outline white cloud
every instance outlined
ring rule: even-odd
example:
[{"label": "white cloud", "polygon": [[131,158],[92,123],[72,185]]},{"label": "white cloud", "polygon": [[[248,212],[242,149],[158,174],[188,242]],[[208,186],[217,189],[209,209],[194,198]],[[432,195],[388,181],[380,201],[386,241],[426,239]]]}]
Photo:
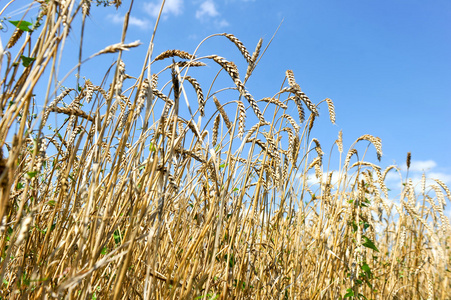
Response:
[{"label": "white cloud", "polygon": [[445,184],[450,185],[451,185],[451,174],[449,174],[438,172],[431,172],[427,174],[428,176],[428,178],[434,179],[438,179],[444,182]]},{"label": "white cloud", "polygon": [[219,28],[223,28],[229,26],[229,23],[224,19],[221,20],[217,22],[216,21],[216,26]]},{"label": "white cloud", "polygon": [[421,172],[430,170],[437,166],[437,164],[436,162],[432,160],[420,161],[412,160],[410,167],[410,171],[415,172]]},{"label": "white cloud", "polygon": [[[130,16],[129,23],[130,25],[144,28],[148,26],[148,21],[143,19],[135,18],[137,17]],[[107,17],[112,22],[115,24],[123,24],[124,20],[124,16],[120,16],[119,14],[111,14],[107,15]]]},{"label": "white cloud", "polygon": [[[162,15],[166,17],[170,14],[172,14],[176,16],[182,14],[183,4],[183,0],[166,0],[162,13]],[[144,10],[151,16],[155,18],[157,18],[159,14],[160,8],[163,0],[159,0],[155,2],[149,2],[144,4]]]},{"label": "white cloud", "polygon": [[199,9],[196,12],[196,17],[197,19],[201,19],[204,17],[214,17],[219,15],[218,11],[216,9],[214,2],[211,0],[206,0],[201,4]]},{"label": "white cloud", "polygon": [[129,24],[132,25],[140,27],[148,27],[149,22],[146,20],[144,20],[131,16],[130,15]]},{"label": "white cloud", "polygon": [[110,21],[116,24],[120,24],[123,23],[124,19],[124,17],[122,17],[117,14],[109,14],[108,16],[107,14],[107,19],[112,20]]}]

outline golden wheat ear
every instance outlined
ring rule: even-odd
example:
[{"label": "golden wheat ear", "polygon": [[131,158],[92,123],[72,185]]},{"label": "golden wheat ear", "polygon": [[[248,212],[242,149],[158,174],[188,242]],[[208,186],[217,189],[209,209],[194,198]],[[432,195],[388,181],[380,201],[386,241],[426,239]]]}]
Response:
[{"label": "golden wheat ear", "polygon": [[196,92],[199,106],[199,111],[202,117],[205,116],[205,106],[206,102],[204,99],[203,91],[202,90],[200,85],[196,79],[190,76],[185,76],[184,79],[185,79],[192,85]]},{"label": "golden wheat ear", "polygon": [[179,50],[173,49],[175,50],[167,50],[155,57],[154,61],[157,61],[176,56],[181,58],[191,60],[195,59],[195,56],[190,54],[187,52]]},{"label": "golden wheat ear", "polygon": [[249,53],[248,51],[241,41],[232,34],[224,33],[223,35],[229,39],[229,40],[235,44],[249,65],[250,64],[252,63],[252,58]]}]

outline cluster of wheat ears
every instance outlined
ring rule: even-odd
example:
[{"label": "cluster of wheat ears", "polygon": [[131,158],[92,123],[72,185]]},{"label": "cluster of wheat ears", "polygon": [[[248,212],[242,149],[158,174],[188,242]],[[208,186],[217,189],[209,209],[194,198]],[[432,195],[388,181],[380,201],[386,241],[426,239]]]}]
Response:
[{"label": "cluster of wheat ears", "polygon": [[[121,41],[94,54],[89,59],[110,53],[117,55],[117,61],[110,68],[110,78],[96,84],[79,73],[79,87],[61,88],[57,75],[62,53],[73,22],[80,17],[83,29],[91,1],[29,1],[40,8],[33,24],[18,18],[7,42],[0,49],[1,84],[0,99],[0,299],[63,299],[380,299],[448,299],[451,293],[450,252],[451,223],[444,213],[446,199],[451,200],[450,190],[442,181],[423,178],[421,186],[415,187],[410,179],[400,179],[405,185],[396,199],[390,198],[384,179],[388,172],[400,172],[395,165],[382,170],[378,165],[361,160],[355,144],[365,143],[381,157],[381,140],[371,135],[359,136],[348,151],[344,151],[341,130],[332,151],[341,158],[338,171],[324,171],[324,154],[319,141],[310,135],[321,106],[328,110],[330,121],[335,122],[334,105],[329,98],[315,105],[301,89],[290,69],[281,75],[282,88],[272,96],[256,100],[245,86],[264,50],[261,39],[252,55],[240,40],[231,34],[218,34],[207,38],[225,38],[241,52],[247,66],[244,77],[240,77],[237,65],[218,55],[200,56],[179,50],[168,50],[152,58],[154,32],[139,76],[128,75],[121,55],[140,43],[124,44],[132,5],[125,17]],[[202,70],[207,64],[218,71],[229,87],[215,91],[212,86],[219,76],[212,78],[208,91],[189,72]],[[167,66],[156,73],[156,62]],[[165,73],[168,79],[164,84],[157,82]],[[39,85],[44,86],[42,94],[34,95]],[[120,6],[120,0],[102,3]],[[83,63],[80,52],[78,71]],[[8,6],[12,0],[0,12],[1,17]],[[178,111],[183,104],[184,115]]]}]

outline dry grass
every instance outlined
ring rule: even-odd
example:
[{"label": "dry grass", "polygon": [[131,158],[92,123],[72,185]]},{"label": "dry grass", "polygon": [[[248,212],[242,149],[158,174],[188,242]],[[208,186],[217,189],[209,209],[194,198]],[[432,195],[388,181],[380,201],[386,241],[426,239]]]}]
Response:
[{"label": "dry grass", "polygon": [[[291,71],[287,71],[288,85],[273,95],[256,102],[244,86],[258,62],[262,41],[251,56],[240,40],[231,34],[215,35],[229,40],[236,46],[247,64],[246,79],[242,81],[236,64],[216,55],[197,57],[181,50],[169,50],[152,59],[153,37],[140,74],[129,75],[121,58],[122,52],[139,44],[124,44],[128,18],[126,14],[122,42],[99,51],[93,57],[118,52],[110,87],[86,80],[79,90],[65,89],[57,96],[54,87],[61,54],[73,20],[89,14],[89,1],[82,1],[82,9],[73,1],[39,1],[41,26],[32,32],[27,30],[18,41],[19,30],[13,31],[1,57],[0,134],[0,205],[1,298],[48,299],[233,299],[447,299],[451,293],[449,244],[451,227],[443,209],[451,196],[448,187],[438,179],[427,186],[425,177],[419,192],[409,179],[401,179],[405,187],[398,198],[389,198],[385,178],[389,171],[397,171],[394,165],[382,171],[378,165],[360,160],[355,143],[373,145],[378,158],[382,155],[381,139],[368,134],[358,138],[348,151],[344,153],[342,131],[336,141],[342,167],[335,173],[324,171],[324,154],[319,141],[309,136],[319,108],[302,92]],[[227,71],[235,97],[231,99],[220,91],[206,90],[196,78],[187,75],[190,67],[206,64]],[[155,71],[153,63],[170,57],[184,60]],[[37,105],[33,95],[38,83],[47,86],[47,91],[38,98],[46,101]],[[334,104],[327,97],[326,102],[331,122],[335,122]],[[173,78],[166,84],[158,86],[158,74],[168,74]],[[179,105],[186,101],[192,115],[180,114]],[[297,110],[301,118],[299,123],[289,113]],[[304,123],[304,104],[310,113]],[[61,127],[49,120],[65,120]],[[29,62],[20,55],[35,58]]]}]

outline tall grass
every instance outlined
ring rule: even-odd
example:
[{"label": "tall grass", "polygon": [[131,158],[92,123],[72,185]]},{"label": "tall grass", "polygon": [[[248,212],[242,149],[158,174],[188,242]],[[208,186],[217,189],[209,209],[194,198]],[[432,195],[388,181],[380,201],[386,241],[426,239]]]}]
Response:
[{"label": "tall grass", "polygon": [[[368,134],[358,138],[348,151],[343,150],[343,139],[340,131],[331,155],[339,156],[341,168],[337,171],[325,171],[327,162],[319,141],[310,135],[321,108],[329,112],[330,121],[335,122],[334,104],[329,98],[316,104],[302,91],[291,70],[286,71],[281,90],[260,100],[255,99],[245,85],[264,51],[261,40],[252,54],[232,33],[207,37],[227,39],[242,55],[248,67],[240,74],[235,63],[216,55],[201,57],[177,49],[154,55],[153,36],[139,74],[128,74],[121,58],[124,50],[132,51],[139,43],[125,44],[130,13],[126,14],[121,42],[99,51],[89,59],[110,53],[117,53],[117,63],[98,71],[112,74],[101,82],[91,82],[89,74],[79,74],[79,86],[61,88],[58,70],[63,60],[61,56],[73,22],[78,18],[84,23],[90,9],[90,1],[36,1],[40,8],[34,24],[21,21],[1,49],[0,144],[1,298],[150,299],[448,299],[451,292],[450,255],[450,221],[444,214],[446,198],[451,199],[450,190],[441,180],[425,181],[416,190],[409,178],[401,179],[405,186],[398,198],[391,199],[384,180],[388,172],[398,172],[396,165],[385,169],[364,160],[355,146],[362,143],[374,149],[378,158],[382,155],[381,139]],[[202,71],[207,64],[222,73],[205,86],[189,73]],[[228,83],[228,88],[213,90],[218,77]],[[81,50],[75,73],[83,63]],[[157,63],[166,62],[166,67],[156,70]],[[157,80],[165,76],[170,79],[162,84]],[[188,105],[188,112],[181,112],[179,107]]]}]

